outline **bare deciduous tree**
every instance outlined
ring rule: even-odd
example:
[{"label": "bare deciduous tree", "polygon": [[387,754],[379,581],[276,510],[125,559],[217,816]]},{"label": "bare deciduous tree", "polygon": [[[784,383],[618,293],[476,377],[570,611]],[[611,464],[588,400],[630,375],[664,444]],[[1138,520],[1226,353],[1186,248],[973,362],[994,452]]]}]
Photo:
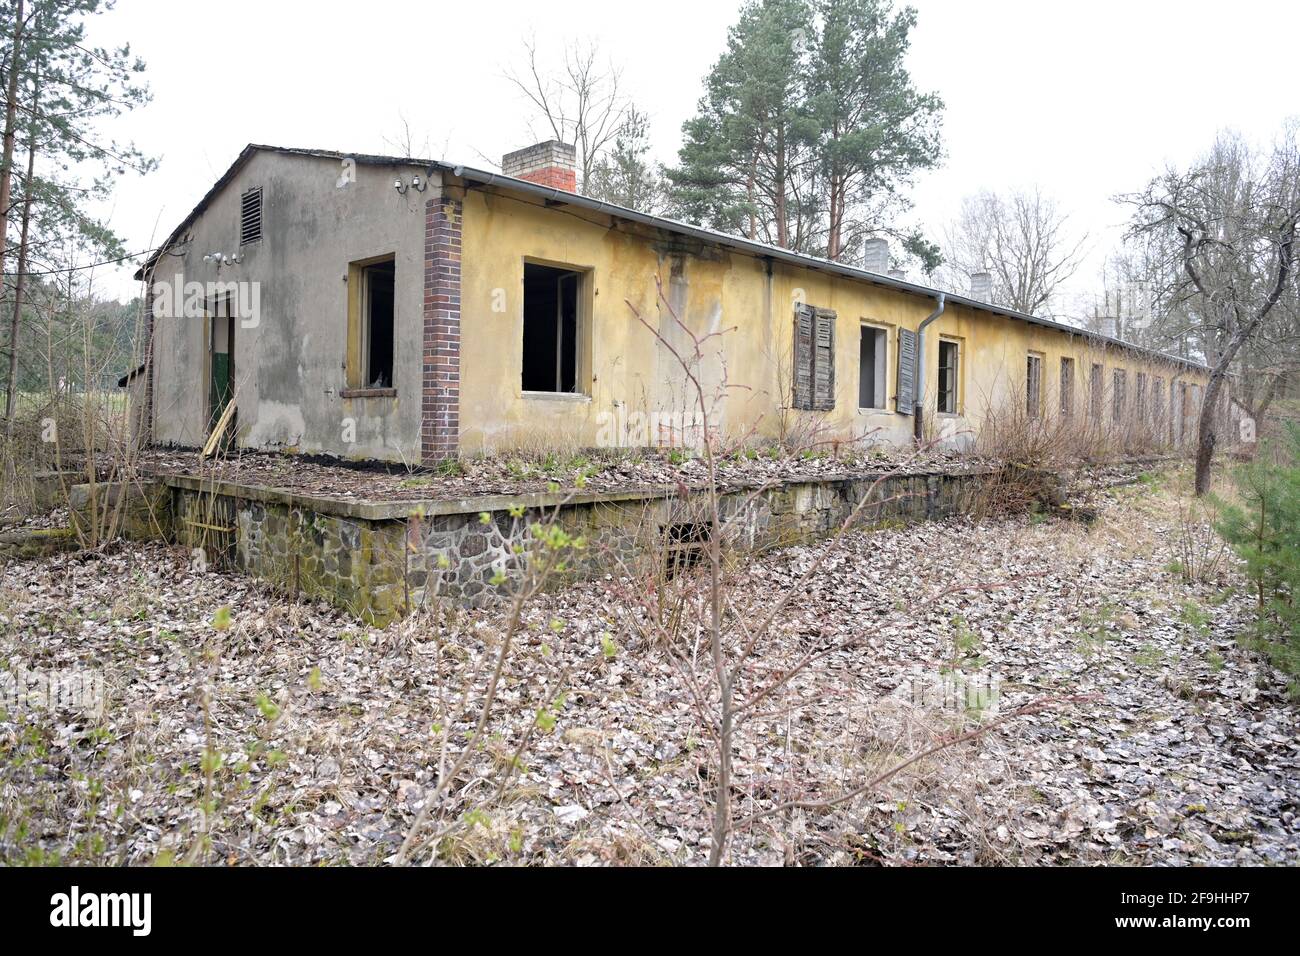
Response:
[{"label": "bare deciduous tree", "polygon": [[1073,275],[1081,263],[1088,235],[1072,236],[1067,215],[1049,198],[1037,191],[1014,191],[1004,196],[987,190],[965,198],[958,219],[945,231],[943,279],[955,288],[966,289],[969,275],[980,272],[992,274],[992,302],[1031,315],[1045,309],[1049,314],[1063,283]]},{"label": "bare deciduous tree", "polygon": [[1080,323],[1091,331],[1135,344],[1176,352],[1176,340],[1168,338],[1172,323],[1157,323],[1153,308],[1153,288],[1159,284],[1159,276],[1153,272],[1153,265],[1140,246],[1125,245],[1108,255],[1100,268],[1095,286],[1080,297],[1075,309]]},{"label": "bare deciduous tree", "polygon": [[1127,199],[1135,208],[1131,234],[1163,236],[1169,240],[1178,268],[1171,286],[1162,293],[1167,302],[1184,310],[1203,344],[1205,362],[1212,370],[1202,397],[1196,461],[1196,493],[1201,496],[1209,490],[1210,470],[1220,423],[1216,414],[1226,377],[1247,346],[1259,340],[1277,306],[1294,284],[1295,237],[1300,223],[1300,144],[1295,123],[1288,125],[1270,151],[1256,151],[1238,135],[1222,133],[1207,156],[1186,170],[1170,169],[1153,180],[1142,192]]},{"label": "bare deciduous tree", "polygon": [[1285,397],[1300,368],[1300,281],[1293,280],[1257,333],[1242,349],[1235,366],[1230,387],[1231,401],[1263,431],[1266,417],[1277,399]]},{"label": "bare deciduous tree", "polygon": [[574,42],[565,50],[562,65],[553,70],[547,68],[539,55],[536,40],[530,37],[523,41],[527,64],[522,71],[507,70],[506,77],[532,106],[536,114],[529,124],[529,132],[536,137],[534,123],[541,122],[553,138],[576,147],[580,190],[584,190],[592,170],[621,130],[629,104],[621,89],[621,72],[601,58],[599,47],[593,42]]},{"label": "bare deciduous tree", "polygon": [[[871,637],[866,626],[841,637],[812,641],[783,656],[771,646],[792,608],[807,598],[814,581],[834,561],[852,531],[882,518],[896,501],[911,496],[910,492],[889,493],[888,480],[905,473],[930,446],[919,447],[909,458],[874,476],[858,499],[830,529],[829,537],[810,549],[791,580],[756,600],[738,586],[746,562],[736,560],[736,545],[752,524],[752,506],[777,480],[768,479],[742,493],[741,501],[724,505],[720,463],[754,435],[752,431],[730,439],[718,425],[729,392],[743,387],[729,381],[720,341],[737,328],[717,325],[697,332],[677,312],[656,275],[657,317],[625,298],[625,304],[686,380],[685,390],[694,406],[704,478],[694,513],[694,549],[698,549],[698,573],[675,573],[658,587],[643,577],[627,596],[628,606],[643,611],[638,620],[654,644],[667,649],[712,742],[709,865],[722,865],[734,835],[760,821],[795,809],[823,813],[850,805],[917,762],[980,737],[1011,720],[1084,697],[1043,697],[1010,713],[961,732],[940,735],[920,753],[891,762],[864,781],[785,799],[746,801],[749,812],[737,813],[742,791],[737,785],[737,761],[746,759],[741,735],[776,715],[792,716],[813,703],[797,689],[798,680],[837,653],[862,648]],[[951,580],[939,582],[919,602],[927,606],[953,593],[998,590],[1026,577],[993,582],[965,580],[960,567],[954,566]],[[676,608],[666,615],[654,603],[665,600]],[[787,451],[792,461],[811,449],[806,447]],[[667,554],[654,563],[664,569]]]}]

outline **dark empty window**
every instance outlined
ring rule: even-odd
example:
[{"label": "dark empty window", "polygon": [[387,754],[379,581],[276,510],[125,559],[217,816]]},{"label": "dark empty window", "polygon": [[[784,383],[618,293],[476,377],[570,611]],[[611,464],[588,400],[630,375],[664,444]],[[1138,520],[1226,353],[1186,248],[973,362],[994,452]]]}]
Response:
[{"label": "dark empty window", "polygon": [[669,581],[682,572],[694,567],[701,563],[705,557],[710,535],[710,525],[706,523],[680,523],[663,526],[665,558],[665,576]]},{"label": "dark empty window", "polygon": [[938,392],[937,403],[937,411],[941,413],[957,414],[958,406],[959,349],[957,341],[940,340],[939,345]]},{"label": "dark empty window", "polygon": [[243,193],[241,200],[240,240],[241,245],[259,241],[262,237],[262,187],[256,187]]},{"label": "dark empty window", "polygon": [[524,291],[522,387],[524,391],[566,393],[577,392],[579,342],[579,291],[582,275],[578,272],[534,264],[524,264]]},{"label": "dark empty window", "polygon": [[1027,415],[1032,418],[1039,417],[1041,410],[1042,362],[1041,356],[1031,353],[1027,358],[1026,403]]},{"label": "dark empty window", "polygon": [[882,409],[886,408],[886,375],[887,333],[885,329],[868,326],[861,326],[859,373],[859,408]]},{"label": "dark empty window", "polygon": [[364,386],[370,388],[393,388],[394,340],[394,309],[395,263],[390,260],[367,266],[363,269],[364,295],[364,311],[363,350],[366,372]]}]

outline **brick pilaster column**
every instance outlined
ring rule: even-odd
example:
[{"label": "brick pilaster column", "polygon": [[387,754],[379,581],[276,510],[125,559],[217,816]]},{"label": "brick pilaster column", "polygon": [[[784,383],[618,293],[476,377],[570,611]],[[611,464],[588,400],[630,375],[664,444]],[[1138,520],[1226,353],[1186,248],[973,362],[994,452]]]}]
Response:
[{"label": "brick pilaster column", "polygon": [[427,201],[424,264],[424,279],[421,441],[423,462],[429,465],[454,456],[458,453],[460,372],[460,324],[462,203],[458,200],[435,198]]}]

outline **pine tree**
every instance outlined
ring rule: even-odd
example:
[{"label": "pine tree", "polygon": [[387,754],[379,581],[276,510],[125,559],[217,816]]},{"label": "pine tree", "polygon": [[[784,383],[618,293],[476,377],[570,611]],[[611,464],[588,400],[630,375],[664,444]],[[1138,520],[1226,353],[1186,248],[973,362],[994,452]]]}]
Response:
[{"label": "pine tree", "polygon": [[916,92],[903,63],[916,17],[911,7],[895,14],[887,0],[750,0],[729,34],[727,50],[709,72],[697,115],[686,123],[678,167],[669,171],[672,210],[683,218],[799,251],[843,261],[856,254],[864,238],[877,232],[892,235],[929,270],[938,264],[938,249],[896,222],[910,207],[903,190],[917,171],[933,166],[939,159],[938,120],[943,105],[936,96]]},{"label": "pine tree", "polygon": [[679,216],[717,228],[804,252],[816,242],[817,204],[814,144],[817,132],[806,86],[808,73],[805,49],[813,11],[805,0],[753,0],[742,8],[739,20],[729,33],[727,49],[709,73],[697,116],[685,123],[679,167],[668,172],[673,185],[673,209]]},{"label": "pine tree", "polygon": [[17,0],[3,5],[11,19],[0,40],[6,72],[3,85],[6,92],[3,165],[0,169],[0,196],[8,199],[5,219],[19,222],[20,242],[16,250],[8,247],[9,230],[0,225],[0,262],[12,277],[13,297],[6,305],[8,324],[5,419],[12,424],[15,413],[21,331],[29,276],[45,274],[64,266],[59,252],[73,248],[83,261],[87,253],[109,261],[123,255],[120,240],[107,225],[90,213],[91,204],[109,196],[114,180],[129,169],[145,174],[156,164],[130,145],[122,145],[102,136],[101,123],[148,102],[149,92],[141,77],[145,65],[124,46],[112,50],[88,45],[85,21],[112,8],[109,0]]},{"label": "pine tree", "polygon": [[[887,0],[816,0],[815,15],[818,23],[810,56],[810,107],[820,131],[816,146],[827,219],[825,256],[840,261],[862,235],[880,229],[884,215],[896,216],[908,207],[899,190],[910,182],[917,171],[934,167],[940,156],[938,128],[943,102],[934,94],[921,94],[915,89],[903,62],[917,13],[909,6],[894,14]],[[925,252],[915,236],[905,236],[903,244],[937,266],[937,258]]]},{"label": "pine tree", "polygon": [[650,214],[656,214],[663,208],[665,190],[662,173],[649,157],[650,143],[648,117],[634,107],[629,107],[612,149],[597,161],[586,184],[586,195],[598,199]]},{"label": "pine tree", "polygon": [[1255,589],[1258,613],[1256,647],[1267,653],[1276,665],[1293,677],[1292,694],[1300,698],[1300,425],[1291,422],[1280,448],[1264,445],[1255,460],[1239,467],[1233,476],[1241,503],[1223,505],[1219,531],[1246,563],[1246,572]]}]

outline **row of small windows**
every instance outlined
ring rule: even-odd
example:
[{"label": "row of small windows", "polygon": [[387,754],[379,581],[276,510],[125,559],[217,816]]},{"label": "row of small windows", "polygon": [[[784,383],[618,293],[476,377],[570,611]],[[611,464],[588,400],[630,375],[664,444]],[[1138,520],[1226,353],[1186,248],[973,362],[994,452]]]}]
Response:
[{"label": "row of small windows", "polygon": [[[579,373],[584,335],[581,304],[586,273],[563,268],[530,263],[524,265],[522,391],[538,393],[575,393],[580,391]],[[354,297],[349,307],[350,388],[389,388],[393,387],[395,278],[394,256],[353,264],[350,273]],[[835,403],[834,361],[836,312],[802,304],[795,311],[793,407],[814,410],[832,409]],[[889,331],[885,327],[862,324],[858,346],[858,406],[865,410],[885,410],[888,406]],[[960,413],[961,347],[959,340],[943,337],[938,341],[935,388],[937,413],[954,415]],[[895,409],[901,413],[912,414],[915,400],[917,335],[899,327]],[[1150,414],[1164,415],[1165,379],[1138,371],[1135,377],[1135,413],[1143,420]],[[1026,413],[1034,419],[1044,411],[1044,355],[1032,352],[1026,357]],[[1062,356],[1059,368],[1059,413],[1064,419],[1073,416],[1076,385],[1076,359]],[[1128,405],[1128,372],[1112,368],[1110,411],[1113,422],[1123,422]],[[1094,362],[1089,369],[1089,417],[1100,422],[1106,402],[1103,365]],[[1186,407],[1187,383],[1178,383],[1182,391],[1168,397]]]},{"label": "row of small windows", "polygon": [[[801,304],[796,308],[793,363],[794,367],[793,402],[795,409],[826,410],[834,408],[834,348],[836,315],[834,311]],[[858,347],[858,407],[867,410],[885,410],[888,406],[889,379],[888,375],[889,333],[885,327],[863,324],[860,328]],[[917,332],[899,327],[894,401],[897,412],[910,415],[914,410],[917,378],[918,344]],[[937,378],[937,410],[944,414],[957,414],[960,406],[960,342],[942,337],[938,345]]]},{"label": "row of small windows", "polygon": [[[1163,420],[1166,407],[1165,378],[1136,371],[1134,378],[1135,394],[1131,410],[1138,421]],[[1114,368],[1111,373],[1111,384],[1109,401],[1110,419],[1115,425],[1126,422],[1130,407],[1128,369]],[[1031,419],[1042,415],[1042,379],[1043,358],[1041,354],[1031,353],[1027,356],[1026,377],[1026,412]],[[1091,363],[1089,378],[1089,416],[1093,421],[1102,422],[1107,401],[1105,390],[1105,375],[1102,363]],[[1059,409],[1061,417],[1067,419],[1074,415],[1075,359],[1063,356],[1060,360],[1060,390]],[[1198,401],[1199,385],[1182,382],[1170,382],[1168,396],[1170,407],[1176,407],[1182,415]]]},{"label": "row of small windows", "polygon": [[[884,410],[887,406],[888,329],[863,323],[859,348],[859,384],[858,407],[865,410]],[[1165,378],[1136,371],[1133,382],[1132,411],[1140,422],[1163,416],[1168,406],[1182,411],[1195,407],[1199,387],[1192,383],[1171,382],[1167,393]],[[1105,369],[1101,363],[1092,363],[1089,369],[1089,418],[1100,422],[1108,403],[1111,422],[1124,423],[1130,407],[1129,371],[1121,368],[1112,368],[1109,399],[1105,390]],[[958,414],[960,407],[960,341],[941,337],[938,346],[936,410],[942,414]],[[1031,351],[1026,357],[1025,390],[1026,413],[1032,418],[1042,417],[1044,409],[1044,354]],[[1062,418],[1071,418],[1075,413],[1076,359],[1062,356],[1059,367],[1059,412]],[[899,383],[907,378],[902,367],[909,362],[905,338],[916,334],[900,328]],[[799,364],[806,359],[796,340],[796,381],[807,377],[798,375]],[[910,402],[899,401],[898,411],[912,411]],[[911,392],[900,383],[900,392]]]},{"label": "row of small windows", "polygon": [[[797,309],[795,344],[795,408],[822,409],[833,407],[833,335],[835,312],[802,305]],[[863,323],[861,327],[858,355],[858,407],[864,410],[885,410],[888,406],[888,328]],[[960,410],[961,350],[960,340],[940,337],[937,356],[936,409],[939,414],[958,414]],[[899,328],[896,410],[911,414],[914,399],[912,367],[915,363],[916,333]],[[1135,376],[1134,413],[1144,421],[1150,414],[1162,414],[1166,406],[1165,379],[1139,371]],[[1026,357],[1025,398],[1028,417],[1040,418],[1044,410],[1044,354],[1031,351]],[[1064,418],[1071,418],[1075,412],[1076,359],[1062,356],[1059,369],[1059,413]],[[1110,419],[1117,423],[1124,421],[1129,405],[1129,382],[1127,369],[1112,369],[1109,399]],[[1100,422],[1107,403],[1104,366],[1094,362],[1089,369],[1089,418]],[[1185,383],[1171,384],[1170,400],[1186,408],[1188,393],[1194,399],[1196,386]]]}]

